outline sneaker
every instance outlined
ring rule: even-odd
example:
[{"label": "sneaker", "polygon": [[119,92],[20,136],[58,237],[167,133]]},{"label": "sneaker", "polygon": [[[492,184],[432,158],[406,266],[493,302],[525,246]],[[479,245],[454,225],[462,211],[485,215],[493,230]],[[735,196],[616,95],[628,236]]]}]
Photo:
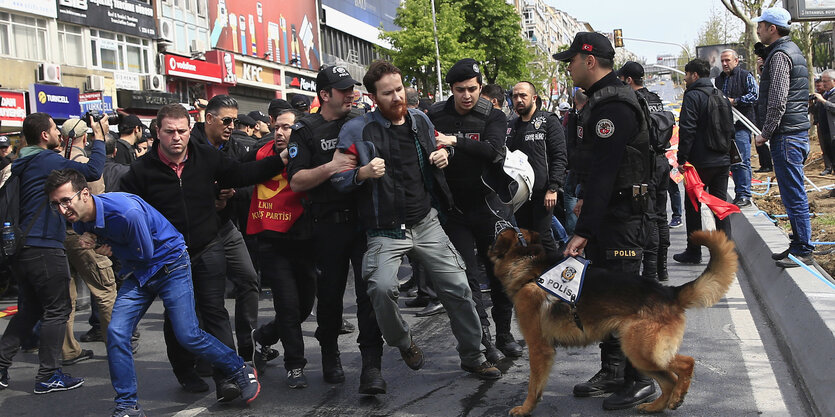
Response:
[{"label": "sneaker", "polygon": [[186,392],[193,393],[198,393],[205,392],[209,390],[209,385],[193,370],[191,370],[186,373],[182,375],[176,375],[178,381],[182,387]]},{"label": "sneaker", "polygon": [[93,358],[94,354],[92,350],[82,349],[81,353],[77,356],[75,358],[62,360],[62,366],[70,366],[89,359]]},{"label": "sneaker", "polygon": [[94,342],[104,342],[103,335],[101,331],[100,327],[91,327],[90,330],[80,337],[80,341],[85,343]]},{"label": "sneaker", "polygon": [[76,378],[62,372],[61,369],[57,369],[50,378],[44,381],[39,381],[35,383],[34,394],[43,394],[58,391],[65,391],[77,388],[83,385],[84,381],[83,378]]},{"label": "sneaker", "polygon": [[670,222],[669,225],[670,228],[677,228],[682,226],[682,222],[680,217],[673,217]]},{"label": "sneaker", "polygon": [[217,401],[222,403],[229,402],[241,396],[241,390],[236,384],[236,383],[228,379],[224,380],[216,380],[216,395]]},{"label": "sneaker", "polygon": [[673,259],[679,263],[688,264],[700,264],[702,259],[701,258],[701,254],[695,252],[684,250],[686,251],[673,255]]},{"label": "sneaker", "polygon": [[307,380],[302,368],[297,368],[287,371],[287,382],[289,387],[294,389],[301,388],[306,388],[308,385]]},{"label": "sneaker", "polygon": [[[787,256],[783,259],[777,260],[775,262],[778,267],[787,268],[793,268],[802,266],[791,259]],[[812,253],[809,253],[805,255],[796,255],[792,254],[793,256],[804,264],[810,266],[814,266],[815,261]]]},{"label": "sneaker", "polygon": [[146,415],[142,409],[138,406],[132,406],[134,407],[120,408],[116,408],[113,413],[111,417],[146,417]]},{"label": "sneaker", "polygon": [[0,390],[2,390],[8,387],[9,383],[9,379],[8,370],[7,368],[0,368]]},{"label": "sneaker", "polygon": [[485,361],[479,365],[475,367],[471,367],[463,364],[461,366],[462,369],[468,372],[476,375],[479,379],[488,380],[493,380],[500,379],[502,375],[501,371],[495,367],[490,361]]},{"label": "sneaker", "polygon": [[253,349],[252,362],[253,365],[259,373],[264,376],[268,362],[280,356],[278,350],[271,348],[271,345],[265,345],[258,341],[256,335],[257,328],[251,331],[251,337]]},{"label": "sneaker", "polygon": [[340,335],[353,333],[356,329],[354,325],[346,320],[342,319],[342,324],[339,330]]},{"label": "sneaker", "polygon": [[774,260],[779,260],[787,258],[787,257],[789,253],[790,249],[787,249],[779,253],[772,253],[771,258]]},{"label": "sneaker", "polygon": [[409,349],[408,347],[406,350],[400,350],[401,355],[404,361],[411,369],[415,370],[419,370],[424,364],[424,357],[423,353],[419,347],[418,348],[412,339]]},{"label": "sneaker", "polygon": [[257,372],[255,368],[247,364],[245,364],[239,371],[229,378],[229,380],[235,383],[240,390],[240,397],[248,404],[255,400],[260,392],[260,384],[257,378]]}]

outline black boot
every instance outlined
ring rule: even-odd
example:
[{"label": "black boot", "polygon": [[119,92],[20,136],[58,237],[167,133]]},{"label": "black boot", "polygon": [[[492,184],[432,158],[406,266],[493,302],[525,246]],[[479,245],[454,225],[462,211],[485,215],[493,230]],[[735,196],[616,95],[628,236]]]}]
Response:
[{"label": "black boot", "polygon": [[362,353],[362,369],[360,378],[359,393],[365,395],[370,395],[385,394],[387,389],[387,385],[381,374],[381,354],[374,354]]},{"label": "black boot", "polygon": [[516,341],[512,335],[513,334],[507,333],[497,333],[496,338],[496,342],[495,344],[498,349],[508,357],[514,358],[518,358],[522,356],[523,350],[522,346]]},{"label": "black boot", "polygon": [[341,365],[340,356],[338,349],[326,349],[322,348],[322,367],[323,377],[326,382],[331,384],[342,383],[345,379],[344,372]]},{"label": "black boot", "polygon": [[624,366],[625,358],[620,349],[620,344],[618,340],[610,336],[600,344],[601,352],[601,369],[591,378],[586,382],[575,385],[573,389],[573,393],[575,397],[587,397],[614,392],[622,386],[624,382]]},{"label": "black boot", "polygon": [[669,279],[667,268],[667,248],[659,248],[657,263],[657,271],[658,281],[662,282],[670,280]]},{"label": "black boot", "polygon": [[602,407],[606,410],[614,410],[627,409],[652,400],[655,393],[655,385],[652,379],[639,372],[627,361],[624,380],[624,383],[621,388],[603,401]]},{"label": "black boot", "polygon": [[493,344],[492,340],[489,326],[483,326],[482,329],[482,345],[484,345],[486,349],[485,356],[488,362],[495,364],[504,359],[505,359],[505,355]]}]

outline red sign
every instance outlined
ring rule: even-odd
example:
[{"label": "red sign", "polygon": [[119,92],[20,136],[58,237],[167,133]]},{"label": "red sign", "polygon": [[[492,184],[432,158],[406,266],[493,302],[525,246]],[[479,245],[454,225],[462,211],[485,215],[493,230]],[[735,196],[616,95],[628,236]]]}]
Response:
[{"label": "red sign", "polygon": [[318,71],[321,62],[319,50],[319,22],[317,16],[317,2],[305,2],[294,0],[275,0],[268,2],[256,0],[209,0],[210,44],[211,48],[221,49],[274,62]]},{"label": "red sign", "polygon": [[164,54],[165,73],[168,75],[197,80],[218,83],[222,83],[221,70],[220,65],[210,63],[203,61],[190,59],[174,55]]},{"label": "red sign", "polygon": [[22,126],[22,123],[26,116],[26,106],[24,93],[20,92],[0,91],[0,121],[3,124],[8,124],[5,122],[12,122],[11,125],[18,126]]},{"label": "red sign", "polygon": [[93,92],[89,93],[83,93],[79,94],[79,102],[82,103],[100,101],[102,101],[102,92]]}]

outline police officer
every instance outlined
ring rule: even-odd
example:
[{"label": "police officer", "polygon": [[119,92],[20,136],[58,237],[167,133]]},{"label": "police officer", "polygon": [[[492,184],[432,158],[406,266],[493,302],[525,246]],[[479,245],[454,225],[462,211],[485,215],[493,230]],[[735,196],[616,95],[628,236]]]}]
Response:
[{"label": "police officer", "polygon": [[[589,170],[582,181],[582,203],[574,235],[563,253],[567,256],[578,256],[584,250],[593,267],[604,267],[637,275],[640,270],[642,243],[645,236],[645,217],[651,159],[646,123],[635,93],[618,79],[613,71],[614,48],[606,37],[598,33],[580,32],[575,37],[569,49],[553,56],[556,60],[566,62],[574,85],[584,89],[590,100],[580,113],[577,131],[580,151],[590,153],[595,163],[578,167]],[[603,409],[624,409],[648,401],[655,391],[654,383],[627,363],[617,340],[611,336],[601,344],[602,369],[587,382],[575,385],[574,396],[582,397],[611,392],[616,393],[604,400]]]},{"label": "police officer", "polygon": [[[669,184],[670,165],[665,154],[668,143],[650,143],[654,156],[654,167],[652,180],[649,184],[649,194],[652,207],[651,220],[648,224],[648,237],[645,241],[642,276],[651,280],[668,281],[667,265],[667,252],[670,245],[669,225],[667,221],[666,200]],[[618,78],[634,90],[638,97],[646,102],[650,112],[664,112],[664,107],[661,98],[656,94],[644,87],[644,70],[642,65],[633,61],[627,61],[618,71]]]},{"label": "police officer", "polygon": [[354,168],[357,164],[354,156],[335,151],[340,130],[351,112],[354,87],[361,84],[354,80],[343,66],[330,66],[322,69],[317,76],[316,85],[321,107],[318,113],[306,115],[293,126],[288,146],[289,162],[287,171],[292,190],[297,192],[306,191],[312,204],[309,209],[313,217],[313,244],[316,249],[315,262],[321,273],[317,285],[318,304],[316,314],[318,326],[315,335],[320,344],[324,380],[329,383],[342,383],[345,378],[341,364],[337,338],[342,324],[343,297],[346,286],[349,260],[354,268],[359,334],[358,339],[363,363],[359,393],[369,395],[386,393],[386,384],[381,375],[382,337],[367,292],[366,284],[362,278],[362,260],[366,245],[365,235],[359,227],[352,195],[338,192],[327,181],[333,174]]},{"label": "police officer", "polygon": [[[468,281],[482,326],[482,344],[486,347],[486,359],[495,364],[506,356],[520,357],[523,349],[514,339],[510,331],[512,304],[504,292],[501,284],[495,276],[487,253],[494,239],[496,221],[509,219],[510,213],[498,200],[497,194],[482,183],[482,172],[500,167],[505,157],[504,149],[506,122],[504,113],[494,108],[489,100],[480,97],[482,75],[476,60],[468,58],[459,61],[448,71],[445,81],[450,85],[452,95],[447,101],[435,103],[430,109],[428,115],[436,130],[446,135],[437,136],[437,144],[454,148],[454,155],[444,172],[456,205],[461,211],[451,211],[444,228],[454,246],[462,255],[466,264]],[[496,325],[496,347],[492,342],[487,314],[481,294],[478,278],[478,259],[483,262],[491,290],[490,294],[493,304],[492,314]],[[492,210],[491,205],[500,212]]]}]

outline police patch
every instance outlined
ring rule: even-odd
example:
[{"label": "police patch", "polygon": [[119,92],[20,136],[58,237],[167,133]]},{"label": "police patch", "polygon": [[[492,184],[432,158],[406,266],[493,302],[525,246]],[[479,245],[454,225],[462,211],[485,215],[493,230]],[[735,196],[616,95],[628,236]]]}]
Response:
[{"label": "police patch", "polygon": [[576,275],[577,272],[575,268],[568,266],[570,267],[566,267],[566,269],[562,271],[561,276],[561,280],[562,278],[563,282],[567,282],[573,280]]},{"label": "police patch", "polygon": [[290,158],[294,158],[297,155],[298,151],[298,147],[296,143],[292,143],[288,148],[288,153]]},{"label": "police patch", "polygon": [[474,140],[476,141],[480,141],[480,134],[478,133],[466,133],[464,136],[468,139]]},{"label": "police patch", "polygon": [[615,130],[614,124],[608,119],[602,119],[597,122],[595,129],[597,134],[600,138],[608,138],[612,136]]}]

